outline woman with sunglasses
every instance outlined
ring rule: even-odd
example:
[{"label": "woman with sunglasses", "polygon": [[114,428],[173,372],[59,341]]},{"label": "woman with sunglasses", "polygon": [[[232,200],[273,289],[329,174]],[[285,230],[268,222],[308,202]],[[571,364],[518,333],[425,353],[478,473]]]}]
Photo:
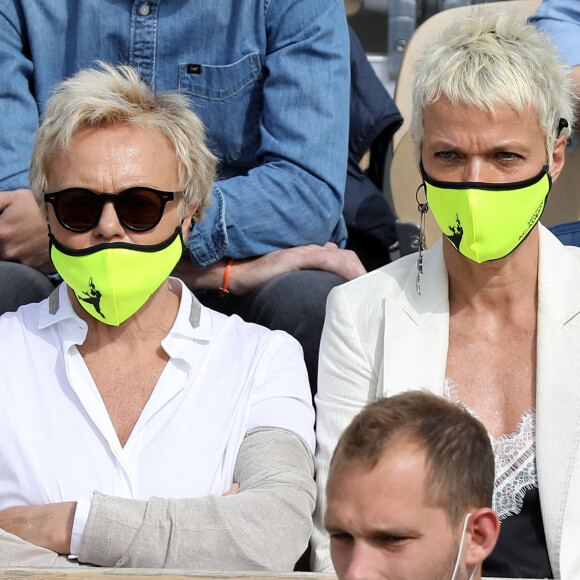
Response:
[{"label": "woman with sunglasses", "polygon": [[205,145],[203,127],[181,96],[173,94],[152,95],[132,68],[103,65],[97,70],[84,70],[62,84],[50,101],[36,140],[30,175],[32,187],[48,219],[52,260],[64,281],[45,302],[26,306],[0,319],[0,566],[105,566],[193,568],[219,570],[291,570],[308,543],[315,492],[313,478],[314,413],[301,348],[292,337],[204,308],[179,279],[168,277],[182,255],[183,241],[208,204],[216,161]]}]

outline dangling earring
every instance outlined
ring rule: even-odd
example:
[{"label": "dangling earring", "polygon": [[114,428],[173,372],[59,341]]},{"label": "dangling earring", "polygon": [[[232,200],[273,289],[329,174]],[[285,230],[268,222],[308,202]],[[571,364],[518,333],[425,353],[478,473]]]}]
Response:
[{"label": "dangling earring", "polygon": [[425,204],[418,201],[418,193],[421,188],[425,189],[425,184],[423,183],[417,188],[416,195],[416,199],[420,216],[419,248],[419,253],[417,261],[416,292],[420,297],[421,291],[420,285],[421,277],[423,273],[423,253],[424,247],[425,215],[428,211],[429,207],[426,199]]},{"label": "dangling earring", "polygon": [[194,228],[195,224],[195,221],[192,217],[189,228],[189,232],[192,232]]}]

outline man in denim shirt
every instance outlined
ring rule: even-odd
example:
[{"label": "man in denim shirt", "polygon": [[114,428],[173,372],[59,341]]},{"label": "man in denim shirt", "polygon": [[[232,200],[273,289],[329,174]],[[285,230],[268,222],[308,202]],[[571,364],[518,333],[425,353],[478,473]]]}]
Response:
[{"label": "man in denim shirt", "polygon": [[[263,0],[192,3],[185,0],[94,0],[50,2],[39,0],[0,0],[0,112],[4,129],[0,134],[0,257],[50,273],[46,227],[28,189],[27,174],[33,135],[53,85],[97,59],[136,66],[144,79],[158,91],[181,88],[190,95],[192,106],[206,125],[213,149],[221,162],[220,179],[213,188],[213,204],[202,223],[196,224],[189,241],[191,260],[183,261],[178,273],[191,288],[203,290],[199,297],[213,308],[292,333],[303,344],[311,381],[315,380],[318,345],[327,293],[332,286],[365,272],[355,255],[338,247],[344,246],[346,231],[341,214],[346,170],[348,137],[349,47],[343,0]],[[48,294],[45,277],[18,264],[0,263],[0,312]],[[10,304],[5,295],[16,292],[17,304]],[[40,294],[29,296],[35,284],[41,285]]]}]

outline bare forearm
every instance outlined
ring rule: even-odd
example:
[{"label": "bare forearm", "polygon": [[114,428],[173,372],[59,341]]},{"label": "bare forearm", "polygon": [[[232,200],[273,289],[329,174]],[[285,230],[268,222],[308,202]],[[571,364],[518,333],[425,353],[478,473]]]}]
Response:
[{"label": "bare forearm", "polygon": [[171,274],[181,279],[191,290],[210,289],[218,289],[222,285],[225,269],[227,264],[227,260],[223,259],[209,266],[202,268],[195,266],[188,257],[183,257]]},{"label": "bare forearm", "polygon": [[[275,277],[295,270],[322,270],[337,274],[348,280],[358,277],[366,272],[360,261],[353,251],[340,249],[334,243],[328,243],[323,246],[312,245],[302,246],[280,250],[255,258],[247,258],[234,261],[229,270],[227,288],[232,294],[245,295],[262,284]],[[186,259],[182,260],[174,271],[175,275],[184,281],[190,289],[218,289],[224,286],[226,269],[230,259],[226,258],[204,268],[198,268]]]},{"label": "bare forearm", "polygon": [[0,534],[0,563],[6,565],[57,565],[59,554],[69,554],[70,543],[74,516],[76,506],[76,502],[63,502],[38,506],[17,506],[0,511],[0,530],[7,533]]}]

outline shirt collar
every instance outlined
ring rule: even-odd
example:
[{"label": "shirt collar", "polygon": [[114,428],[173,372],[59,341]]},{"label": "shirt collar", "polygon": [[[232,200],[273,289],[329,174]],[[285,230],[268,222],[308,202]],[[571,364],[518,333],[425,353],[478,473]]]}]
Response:
[{"label": "shirt collar", "polygon": [[54,325],[57,326],[63,341],[66,351],[73,344],[82,344],[85,340],[88,329],[86,322],[79,317],[74,310],[68,294],[68,286],[63,282],[54,290],[47,300],[41,304],[39,318],[39,329],[44,329]]},{"label": "shirt collar", "polygon": [[48,299],[41,306],[39,321],[39,328],[45,328],[68,319],[75,319],[79,321],[84,322],[75,312],[67,292],[67,285],[63,282],[51,293]]},{"label": "shirt collar", "polygon": [[181,336],[191,339],[202,340],[209,340],[211,328],[211,317],[208,309],[204,307],[187,287],[184,282],[177,278],[170,278],[170,283],[174,291],[180,292],[180,304],[176,320],[168,335]]},{"label": "shirt collar", "polygon": [[[168,334],[161,342],[162,346],[170,357],[183,358],[183,349],[190,345],[192,340],[199,342],[210,342],[212,324],[210,311],[202,305],[182,281],[176,278],[170,278],[170,282],[176,290],[181,292],[179,309],[175,322]],[[63,281],[42,304],[39,319],[39,328],[41,329],[58,324],[64,339],[80,345],[84,342],[88,328],[86,323],[75,313],[67,291],[67,285]]]}]

